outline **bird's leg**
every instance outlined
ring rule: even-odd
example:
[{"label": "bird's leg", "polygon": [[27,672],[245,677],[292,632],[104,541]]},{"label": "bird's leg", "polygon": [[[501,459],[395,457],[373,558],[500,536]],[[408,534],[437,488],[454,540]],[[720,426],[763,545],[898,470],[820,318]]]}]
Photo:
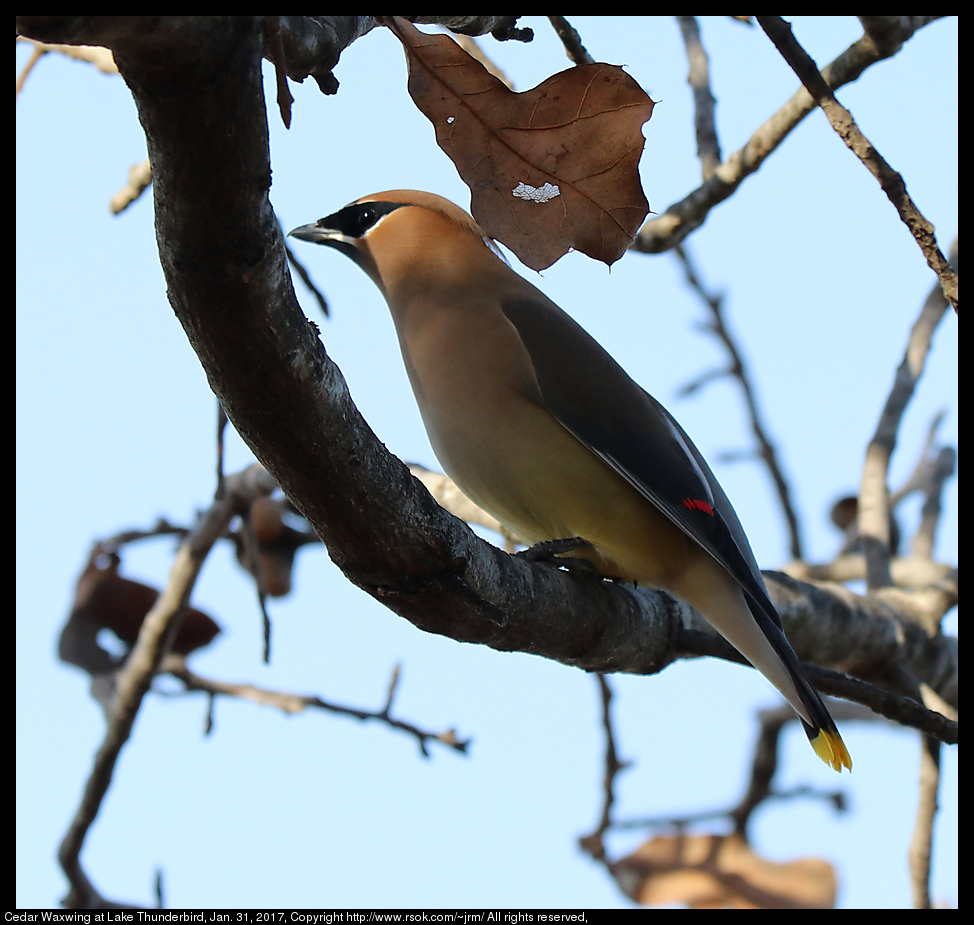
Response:
[{"label": "bird's leg", "polygon": [[515,553],[516,556],[534,562],[543,562],[575,572],[598,578],[602,577],[594,563],[586,558],[560,558],[561,554],[582,548],[591,547],[591,543],[580,537],[571,537],[540,542],[528,548]]}]

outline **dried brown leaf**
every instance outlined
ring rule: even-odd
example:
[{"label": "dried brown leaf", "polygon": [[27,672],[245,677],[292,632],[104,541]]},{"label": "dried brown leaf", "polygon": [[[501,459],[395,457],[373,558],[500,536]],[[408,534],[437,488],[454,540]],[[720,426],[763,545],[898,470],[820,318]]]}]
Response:
[{"label": "dried brown leaf", "polygon": [[682,903],[692,908],[805,909],[834,908],[837,881],[832,865],[822,858],[800,858],[785,862],[771,861],[756,853],[740,836],[702,835],[658,836],[646,842],[632,854],[613,865],[613,872],[628,894],[644,905]]},{"label": "dried brown leaf", "polygon": [[650,117],[654,103],[628,74],[617,66],[600,63],[575,67],[550,77],[533,90],[515,94],[445,35],[425,35],[400,17],[386,22],[404,44],[409,65],[409,91],[419,109],[433,122],[438,142],[472,191],[471,213],[487,234],[508,246],[525,265],[537,270],[548,267],[573,247],[610,265],[626,251],[649,209],[640,184],[638,166],[644,143],[641,127]]},{"label": "dried brown leaf", "polygon": [[[118,572],[120,561],[117,555],[104,556],[96,546],[79,578],[70,617],[62,630],[59,653],[62,660],[76,665],[93,674],[110,670],[114,665],[113,658],[97,643],[97,634],[102,629],[108,629],[129,647],[135,644],[144,618],[158,597],[159,592],[154,588],[122,577]],[[220,628],[207,614],[188,606],[183,612],[170,649],[184,656],[211,642],[220,632]]]},{"label": "dried brown leaf", "polygon": [[[291,592],[293,567],[296,550],[307,541],[306,537],[293,529],[284,522],[285,503],[282,499],[260,496],[253,501],[249,510],[249,518],[252,532],[243,531],[237,542],[237,558],[246,569],[263,583],[263,591],[271,597],[283,597]],[[251,548],[255,539],[256,549]]]}]

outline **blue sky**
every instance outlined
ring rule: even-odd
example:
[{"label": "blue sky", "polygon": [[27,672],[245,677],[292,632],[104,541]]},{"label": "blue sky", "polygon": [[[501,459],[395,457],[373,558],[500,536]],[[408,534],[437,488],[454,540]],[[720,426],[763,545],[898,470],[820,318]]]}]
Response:
[{"label": "blue sky", "polygon": [[[528,655],[504,654],[422,633],[347,583],[319,547],[300,555],[292,597],[272,603],[274,654],[264,667],[254,591],[227,548],[219,548],[205,566],[193,601],[222,623],[224,635],[192,663],[199,673],[371,708],[381,707],[392,664],[403,663],[397,714],[432,730],[452,726],[474,741],[466,758],[437,747],[425,762],[413,741],[384,727],[315,712],[292,718],[238,701],[218,702],[214,736],[202,738],[205,704],[200,697],[148,697],[82,856],[87,874],[107,897],[150,904],[154,869],[162,868],[170,907],[632,907],[576,844],[599,817],[602,743],[596,682],[578,671]],[[104,729],[85,676],[55,660],[56,639],[91,541],[126,528],[147,527],[160,515],[186,523],[212,496],[214,399],[168,303],[155,247],[151,195],[114,218],[107,202],[146,149],[131,98],[121,80],[53,55],[41,62],[17,103],[17,905],[54,906],[67,888],[54,858]],[[826,516],[833,499],[856,488],[863,454],[933,275],[877,184],[816,111],[688,242],[704,280],[725,294],[725,312],[749,362],[764,413],[792,482],[810,559],[827,559],[839,541]],[[725,360],[672,256],[629,255],[611,269],[573,253],[533,280],[595,335],[641,383],[669,407],[713,464],[765,569],[787,562],[787,539],[765,472],[751,462],[721,463],[721,454],[751,448],[738,390],[724,379],[684,399],[679,387]],[[403,52],[388,30],[376,29],[341,56],[338,96],[324,98],[311,80],[291,87],[296,101],[289,132],[270,105],[273,203],[286,230],[313,220],[360,196],[388,188],[428,188],[467,206],[470,198],[406,93]],[[633,766],[618,783],[619,816],[658,816],[733,805],[746,784],[757,709],[775,705],[779,697],[757,672],[702,658],[675,664],[658,676],[614,678],[618,747]],[[753,826],[754,847],[773,859],[824,856],[837,866],[842,907],[908,907],[907,849],[915,812],[919,741],[908,731],[879,721],[842,726],[856,771],[839,779],[815,758],[796,725],[784,737],[780,785],[842,789],[851,811],[839,817],[819,801],[765,806]],[[957,230],[957,24],[949,19],[923,29],[899,54],[838,92],[869,138],[903,177],[946,251]],[[393,328],[377,289],[341,254],[295,245],[332,305],[326,321],[298,282],[295,288],[365,417],[393,454],[437,468],[399,361]],[[672,18],[573,19],[594,58],[624,65],[656,101],[640,171],[651,207],[660,212],[700,184],[684,51]],[[795,92],[797,80],[759,29],[703,17],[724,157]],[[945,408],[940,438],[956,445],[956,318],[950,313],[938,329],[925,374],[903,423],[891,473],[894,488],[910,473],[930,419]],[[528,17],[535,43],[483,44],[522,91],[569,65],[544,19]],[[956,749],[945,749],[933,879],[935,898],[956,904]],[[796,36],[822,66],[861,34],[853,17],[794,19]],[[173,548],[161,540],[126,553],[124,574],[160,586]],[[950,486],[938,540],[938,558],[957,562],[957,485]],[[231,438],[228,471],[251,461],[245,445]],[[628,832],[609,843],[621,855],[643,837]],[[918,516],[915,504],[902,514],[907,531]]]}]

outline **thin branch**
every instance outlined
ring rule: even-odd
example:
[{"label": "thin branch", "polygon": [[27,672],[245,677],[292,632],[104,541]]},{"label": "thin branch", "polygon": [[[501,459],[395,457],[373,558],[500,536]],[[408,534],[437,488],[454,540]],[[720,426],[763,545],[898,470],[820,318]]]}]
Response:
[{"label": "thin branch", "polygon": [[147,159],[139,164],[130,165],[126,183],[109,199],[109,208],[112,213],[117,215],[124,211],[133,203],[138,200],[148,188],[151,182],[152,176],[150,161]]},{"label": "thin branch", "polygon": [[[931,856],[937,812],[937,800],[940,782],[940,762],[941,744],[933,737],[920,735],[920,746],[919,798],[908,853],[913,908],[928,909],[932,908],[930,897]],[[926,693],[907,672],[895,671],[893,676],[897,684],[911,696],[924,699],[929,704]]]},{"label": "thin branch", "polygon": [[727,373],[733,376],[740,384],[747,408],[752,431],[759,447],[759,455],[766,465],[774,483],[783,515],[788,526],[790,553],[793,559],[802,559],[801,530],[797,514],[792,500],[790,487],[777,457],[777,451],[766,431],[743,358],[723,318],[721,296],[707,292],[688,253],[681,245],[676,245],[676,253],[682,265],[688,282],[712,314],[712,322],[707,326],[721,341],[730,355],[731,365]]},{"label": "thin branch", "polygon": [[884,50],[890,54],[894,54],[900,50],[904,40],[904,34],[909,35],[915,30],[943,18],[943,15],[927,15],[923,16],[857,16],[864,32],[878,49]]},{"label": "thin branch", "polygon": [[[858,554],[841,555],[827,563],[814,563],[798,560],[786,564],[780,570],[801,581],[814,582],[848,582],[866,580],[866,561],[864,555]],[[932,562],[927,557],[910,556],[893,558],[890,563],[893,583],[897,588],[913,588],[954,581],[953,595],[956,603],[956,566],[945,563]]]},{"label": "thin branch", "polygon": [[936,434],[946,415],[946,411],[942,409],[935,414],[928,427],[924,443],[918,455],[917,461],[911,474],[898,489],[891,494],[891,506],[894,507],[913,492],[918,491],[926,493],[933,469],[938,465],[936,460],[941,448],[936,447]]},{"label": "thin branch", "polygon": [[[804,118],[817,107],[808,90],[802,87],[778,111],[754,132],[744,147],[730,155],[707,181],[661,214],[644,223],[633,245],[634,250],[645,253],[661,253],[673,247],[704,223],[711,209],[734,194],[743,181],[758,170],[766,159]],[[834,89],[854,81],[872,65],[893,55],[917,30],[931,22],[930,18],[908,18],[895,29],[896,41],[889,40],[879,47],[867,34],[859,39],[822,70],[822,78]]]},{"label": "thin branch", "polygon": [[499,66],[489,57],[475,37],[459,33],[455,33],[445,30],[445,34],[455,41],[466,53],[483,65],[486,70],[505,85],[510,90],[514,90],[514,83]]},{"label": "thin branch", "polygon": [[225,463],[225,436],[226,428],[229,422],[225,409],[217,400],[216,445],[216,488],[213,496],[218,500],[223,498],[226,492],[224,467]]},{"label": "thin branch", "polygon": [[595,63],[595,59],[591,56],[581,41],[579,34],[563,16],[549,16],[548,19],[564,46],[568,57],[575,65]]},{"label": "thin branch", "polygon": [[[840,672],[805,663],[805,673],[816,688],[822,692],[868,707],[872,712],[901,725],[924,732],[947,744],[958,744],[959,723],[939,711],[927,709],[915,698],[894,693],[886,689]],[[721,637],[691,629],[678,631],[676,643],[680,652],[702,654],[751,667],[749,663]],[[893,659],[884,659],[883,664],[894,665],[898,663]],[[952,662],[951,652],[942,653],[947,660]],[[883,643],[877,641],[877,649],[884,648]],[[918,643],[923,646],[923,638]]]},{"label": "thin branch", "polygon": [[16,41],[27,43],[33,46],[33,51],[16,81],[16,97],[20,94],[31,71],[45,54],[53,52],[72,59],[90,63],[103,73],[110,75],[118,75],[118,71],[111,51],[107,48],[90,45],[70,45],[46,43],[18,35]]},{"label": "thin branch", "polygon": [[921,521],[911,541],[911,556],[932,560],[935,547],[936,532],[943,511],[942,498],[947,482],[956,472],[956,451],[951,447],[941,447],[931,464],[929,478],[924,489],[924,503],[921,510]]},{"label": "thin branch", "polygon": [[[930,292],[910,333],[903,359],[895,374],[894,381],[873,436],[867,448],[860,484],[858,512],[860,533],[867,564],[867,582],[870,588],[885,587],[892,583],[890,572],[888,470],[891,457],[896,445],[898,429],[925,365],[931,346],[934,333],[948,306],[939,288],[935,286]],[[951,256],[957,261],[956,249]]]},{"label": "thin branch", "polygon": [[[816,788],[799,788],[786,792],[779,791],[772,785],[779,766],[779,747],[782,732],[789,724],[798,722],[796,715],[789,705],[783,703],[780,707],[758,711],[759,729],[753,752],[751,773],[746,790],[739,803],[727,813],[734,824],[735,831],[747,839],[748,824],[755,812],[764,802],[777,799],[811,798],[827,801],[839,812],[846,810],[846,802],[842,791],[823,791]],[[863,707],[838,701],[833,701],[828,704],[833,717],[839,722],[853,718],[875,720],[876,716]]]},{"label": "thin branch", "polygon": [[701,162],[702,181],[707,181],[713,176],[721,162],[721,154],[714,116],[716,101],[711,91],[708,56],[702,44],[697,19],[693,16],[676,16],[685,46],[689,67],[687,80],[693,91],[694,103],[694,117],[698,157]]},{"label": "thin branch", "polygon": [[446,510],[468,523],[482,526],[498,534],[511,543],[520,543],[520,539],[490,514],[482,509],[466,496],[449,476],[426,468],[416,463],[409,463],[409,470],[426,488],[437,502]]},{"label": "thin branch", "polygon": [[928,429],[928,435],[913,472],[903,485],[892,494],[890,504],[892,510],[905,498],[918,490],[924,497],[920,521],[910,541],[910,556],[919,559],[934,561],[935,539],[942,512],[942,495],[948,480],[956,474],[956,450],[950,446],[935,446],[936,431],[946,413],[940,412],[935,417]]},{"label": "thin branch", "polygon": [[253,574],[259,610],[261,614],[263,643],[262,660],[265,665],[270,663],[272,627],[270,615],[267,609],[267,583],[264,566],[259,550],[257,535],[248,512],[242,512],[242,518],[241,537],[243,548],[249,550],[249,569]]},{"label": "thin branch", "polygon": [[375,720],[414,737],[424,758],[429,758],[428,742],[436,742],[466,754],[471,739],[459,739],[454,729],[448,729],[438,733],[425,730],[412,723],[393,717],[390,712],[395,687],[399,674],[399,665],[395,666],[384,707],[377,712],[333,703],[314,695],[304,695],[266,689],[247,683],[224,682],[202,677],[189,669],[181,656],[171,655],[161,669],[180,680],[188,691],[200,691],[215,696],[227,696],[275,708],[289,715],[299,714],[309,708],[319,709],[364,721]]},{"label": "thin branch", "polygon": [[933,225],[924,217],[908,193],[902,176],[892,168],[861,131],[851,113],[839,103],[828,84],[819,72],[816,64],[794,37],[790,24],[776,16],[757,16],[757,21],[823,111],[837,134],[877,180],[884,192],[915,239],[928,264],[938,277],[945,297],[957,310],[958,302],[958,277],[938,246]]},{"label": "thin branch", "polygon": [[20,93],[25,85],[28,77],[44,55],[48,53],[49,49],[39,42],[34,42],[31,54],[25,63],[15,82],[15,98],[19,98]]},{"label": "thin branch", "polygon": [[[407,19],[416,24],[435,24],[460,34],[475,36],[490,33],[493,38],[499,41],[517,41],[527,43],[533,41],[533,30],[529,28],[517,28],[516,23],[520,16],[408,16]],[[379,17],[380,20],[388,17]]]},{"label": "thin branch", "polygon": [[[847,808],[843,792],[804,787],[782,790],[772,786],[779,767],[778,755],[781,734],[788,725],[797,722],[796,714],[789,705],[783,703],[780,707],[758,711],[759,729],[749,781],[739,802],[735,806],[710,808],[684,814],[633,817],[613,822],[610,827],[614,831],[661,828],[683,831],[690,826],[705,822],[730,820],[736,832],[746,838],[748,821],[763,803],[773,801],[791,801],[799,799],[813,799],[828,803],[840,813]],[[864,708],[836,701],[829,705],[837,720],[868,720],[877,718]]]},{"label": "thin branch", "polygon": [[92,906],[103,901],[83,872],[80,856],[86,836],[98,813],[109,787],[121,751],[128,740],[143,700],[158,670],[174,630],[176,619],[188,605],[196,579],[211,548],[224,532],[231,519],[242,511],[247,495],[260,488],[269,476],[260,466],[253,466],[228,481],[227,497],[211,506],[196,528],[186,537],[175,557],[167,585],[143,621],[137,641],[121,671],[117,674],[115,694],[104,738],[98,750],[78,808],[58,851],[58,859],[71,885],[71,891],[64,904],[72,908]]},{"label": "thin branch", "polygon": [[401,663],[397,662],[393,667],[388,686],[385,704],[380,712],[381,716],[388,716],[392,708],[397,691],[399,682],[401,675]]},{"label": "thin branch", "polygon": [[615,800],[614,787],[616,779],[620,772],[628,768],[630,762],[620,761],[616,747],[611,712],[612,689],[605,674],[596,674],[602,705],[602,724],[606,742],[603,766],[603,804],[599,822],[593,832],[579,838],[579,846],[594,859],[607,864],[611,863],[607,860],[604,842],[604,835],[613,825],[611,811]]},{"label": "thin branch", "polygon": [[[700,874],[715,876],[714,854],[709,848],[728,838],[747,844],[747,823],[764,803],[814,800],[828,805],[838,813],[846,812],[848,803],[844,790],[801,786],[784,789],[774,784],[779,766],[778,757],[781,734],[788,724],[797,722],[794,712],[786,703],[776,709],[760,711],[760,730],[754,753],[751,774],[743,795],[736,805],[709,808],[690,813],[633,817],[613,821],[609,828],[613,831],[622,831],[664,829],[667,833],[654,842],[648,842],[634,854],[609,864],[611,872],[625,892],[634,896],[633,879],[653,878],[655,872],[673,876],[680,869],[698,884]],[[841,703],[830,704],[836,719],[876,719],[863,708]],[[712,844],[693,861],[679,849],[690,840],[713,837]],[[711,832],[718,826],[724,830],[729,822],[733,827],[733,834],[721,836],[692,835],[688,831],[692,825],[699,828],[705,824]],[[652,846],[665,842],[667,846],[656,857],[657,863],[645,867],[639,863],[642,852],[652,853]],[[738,885],[743,883],[737,875],[740,869],[735,865],[735,873],[726,872],[728,880]],[[766,907],[780,908],[778,903],[768,903]],[[677,898],[671,892],[671,902]],[[699,890],[690,890],[699,896]]]},{"label": "thin branch", "polygon": [[[935,537],[941,514],[941,496],[947,481],[954,475],[956,466],[956,451],[952,446],[934,446],[935,431],[945,414],[941,410],[935,417],[911,475],[890,497],[889,540],[891,555],[891,570],[894,563],[904,561],[898,558],[900,547],[901,526],[895,515],[897,509],[908,496],[919,492],[924,498],[921,517],[910,542],[909,561],[923,560],[931,565],[934,561]],[[844,541],[833,562],[842,562],[853,559],[862,549],[858,518],[858,496],[846,496],[836,502],[831,509],[831,521],[843,533]],[[893,575],[893,581],[897,586],[916,585],[938,580],[936,576],[918,580],[903,580],[902,576]],[[862,574],[854,577],[865,577],[865,559]]]},{"label": "thin branch", "polygon": [[321,311],[325,317],[330,317],[330,309],[326,298],[322,292],[318,288],[311,275],[300,260],[295,255],[289,247],[285,243],[285,249],[290,267],[296,272],[303,283],[316,300]]},{"label": "thin branch", "polygon": [[941,744],[935,739],[925,736],[921,738],[919,785],[919,795],[914,826],[908,851],[913,909],[931,909],[930,882],[934,829],[938,807],[938,796],[940,781],[940,762]]},{"label": "thin branch", "polygon": [[160,517],[154,526],[146,530],[133,529],[119,532],[97,542],[104,552],[109,553],[115,552],[124,546],[131,543],[160,536],[172,535],[182,540],[191,532],[188,528],[172,524],[165,517]]}]

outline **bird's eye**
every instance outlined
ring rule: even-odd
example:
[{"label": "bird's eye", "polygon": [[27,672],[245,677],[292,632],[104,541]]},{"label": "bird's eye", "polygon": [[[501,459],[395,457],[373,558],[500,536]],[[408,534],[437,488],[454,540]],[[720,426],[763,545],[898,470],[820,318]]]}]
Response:
[{"label": "bird's eye", "polygon": [[378,211],[371,203],[361,206],[356,223],[359,234],[363,234],[374,225],[379,216]]},{"label": "bird's eye", "polygon": [[385,215],[399,208],[402,204],[381,202],[369,202],[356,205],[348,206],[339,213],[341,229],[347,236],[354,238],[364,237],[379,221]]}]

